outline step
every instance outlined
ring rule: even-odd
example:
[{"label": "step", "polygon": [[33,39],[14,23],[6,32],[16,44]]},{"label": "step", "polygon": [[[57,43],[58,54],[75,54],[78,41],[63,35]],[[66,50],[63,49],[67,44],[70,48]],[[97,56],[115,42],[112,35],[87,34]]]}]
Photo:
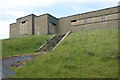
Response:
[{"label": "step", "polygon": [[64,35],[56,35],[55,38],[52,39],[48,44],[43,47],[44,48],[40,50],[43,52],[51,51],[62,38]]},{"label": "step", "polygon": [[68,34],[63,34],[55,35],[43,45],[36,51],[34,52],[42,52],[46,53],[47,51],[51,51],[55,49],[58,44],[70,33],[70,32],[70,31],[66,33]]}]

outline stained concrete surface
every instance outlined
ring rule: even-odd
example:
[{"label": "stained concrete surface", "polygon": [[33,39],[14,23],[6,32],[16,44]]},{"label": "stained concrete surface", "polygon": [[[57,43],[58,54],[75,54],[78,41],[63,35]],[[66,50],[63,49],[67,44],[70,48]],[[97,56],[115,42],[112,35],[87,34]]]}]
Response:
[{"label": "stained concrete surface", "polygon": [[[30,60],[31,60],[36,57],[42,55],[40,54],[35,54],[31,55],[25,55],[15,56],[11,56],[2,58],[2,66],[0,63],[0,68],[2,68],[2,70],[0,70],[0,74],[2,71],[2,78],[6,78],[6,76],[15,76],[15,69],[18,67],[22,66],[27,62]],[[9,67],[14,67],[12,68]]]}]

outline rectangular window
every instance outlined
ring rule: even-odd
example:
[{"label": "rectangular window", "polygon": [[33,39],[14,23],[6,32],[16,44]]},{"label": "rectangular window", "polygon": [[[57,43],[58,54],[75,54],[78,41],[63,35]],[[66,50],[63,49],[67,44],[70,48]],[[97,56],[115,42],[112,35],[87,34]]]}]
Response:
[{"label": "rectangular window", "polygon": [[84,24],[87,24],[87,19],[85,17],[84,22]]},{"label": "rectangular window", "polygon": [[103,23],[105,20],[105,16],[103,14],[102,19]]}]

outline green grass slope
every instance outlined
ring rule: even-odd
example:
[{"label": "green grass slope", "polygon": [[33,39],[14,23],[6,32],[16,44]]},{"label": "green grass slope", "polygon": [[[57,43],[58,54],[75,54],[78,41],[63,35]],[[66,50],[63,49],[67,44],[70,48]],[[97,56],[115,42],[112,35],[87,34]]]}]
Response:
[{"label": "green grass slope", "polygon": [[110,30],[101,30],[91,31],[87,31],[72,33],[62,41],[60,45],[54,50],[56,51],[50,52],[48,53],[43,55],[38,58],[37,58],[32,61],[21,67],[16,70],[16,78],[113,78],[118,77],[118,31],[117,29],[114,29]]},{"label": "green grass slope", "polygon": [[2,40],[2,55],[3,57],[6,56],[20,55],[23,54],[30,54],[34,53],[35,49],[36,50],[43,44],[48,40],[49,40],[49,38],[53,36],[49,35],[49,36],[42,35],[38,36],[32,36],[22,37],[16,38],[6,39]]}]

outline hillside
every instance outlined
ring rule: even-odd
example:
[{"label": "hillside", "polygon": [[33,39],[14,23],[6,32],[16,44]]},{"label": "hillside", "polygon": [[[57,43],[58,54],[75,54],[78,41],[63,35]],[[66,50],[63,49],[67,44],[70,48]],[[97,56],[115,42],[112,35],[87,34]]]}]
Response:
[{"label": "hillside", "polygon": [[35,50],[36,50],[43,44],[53,36],[51,35],[48,36],[42,35],[38,36],[32,36],[22,37],[16,38],[6,39],[2,40],[2,56],[5,56],[3,57],[8,56],[18,55],[25,54],[33,54]]},{"label": "hillside", "polygon": [[[16,78],[113,78],[118,77],[118,31],[117,29],[113,29],[111,30],[103,30],[89,31],[85,31],[72,33],[62,41],[60,45],[52,52],[50,52],[39,57],[31,61],[25,65],[21,67],[16,70]],[[23,50],[23,48],[27,45],[31,45],[28,47],[35,47],[33,48],[28,48],[27,51],[33,50],[40,46],[43,43],[40,41],[44,41],[43,44],[48,38],[48,36],[44,38],[46,39],[41,40],[41,39],[36,41],[36,39],[29,37],[30,38],[26,40],[28,41],[23,40],[24,42],[23,44],[19,43],[19,39],[21,39],[21,38],[10,40],[8,40],[8,43],[6,41],[6,45],[9,43],[12,43],[10,47],[8,48],[11,48],[13,43],[15,46],[13,48],[13,49],[7,49],[11,51],[5,51],[4,53],[8,53],[12,52],[17,54],[17,52],[12,51],[12,50],[17,49],[21,52],[18,52],[18,54],[22,53],[23,54],[30,53]],[[21,47],[22,49],[19,50],[20,49],[15,47],[18,45],[15,44],[18,44],[25,45]],[[39,42],[41,43],[36,45],[34,44],[39,43]],[[34,42],[35,40],[36,42],[36,43]],[[3,50],[5,46],[4,45]]]}]

